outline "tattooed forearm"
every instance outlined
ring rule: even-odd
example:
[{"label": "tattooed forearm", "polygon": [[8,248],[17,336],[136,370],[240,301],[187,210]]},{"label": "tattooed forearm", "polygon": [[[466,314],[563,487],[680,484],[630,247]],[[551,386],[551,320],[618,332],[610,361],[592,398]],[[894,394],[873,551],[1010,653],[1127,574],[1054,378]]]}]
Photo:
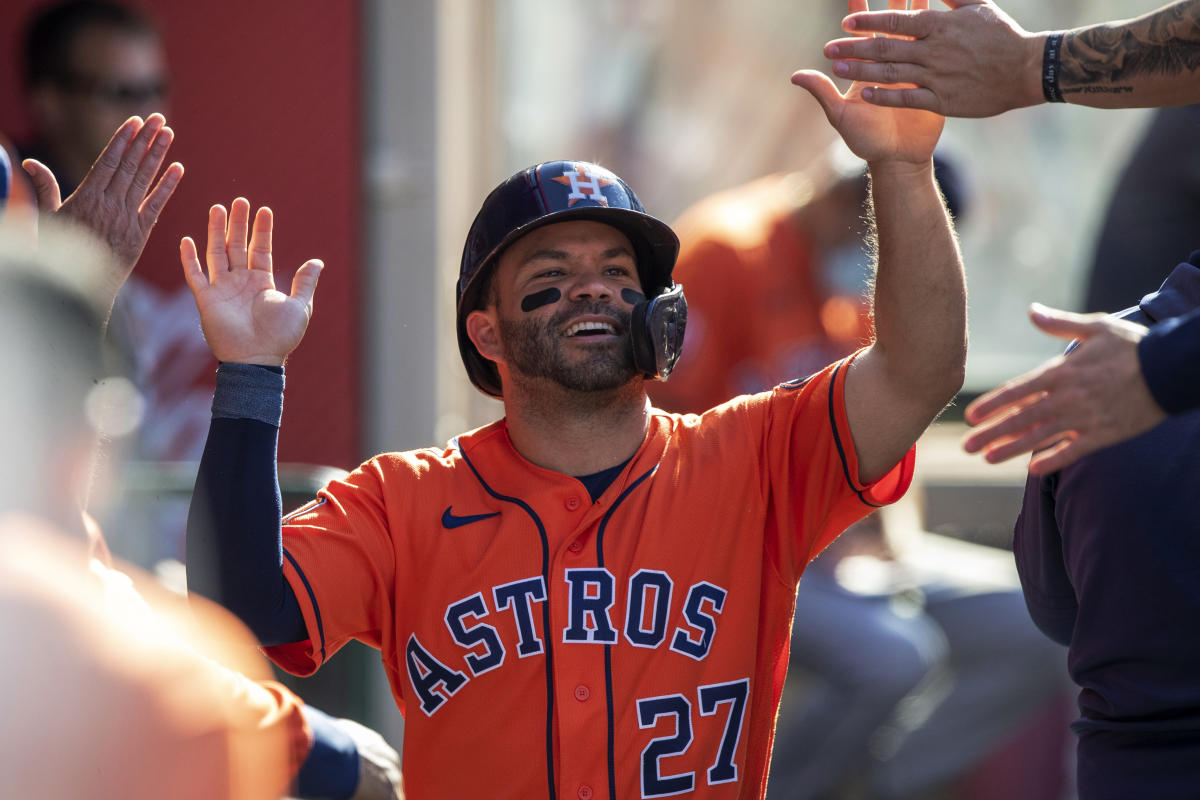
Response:
[{"label": "tattooed forearm", "polygon": [[1200,71],[1200,0],[1185,0],[1127,23],[1112,23],[1093,26],[1068,33],[1063,42],[1061,59],[1060,84],[1064,93],[1133,93],[1136,78],[1180,76]]}]

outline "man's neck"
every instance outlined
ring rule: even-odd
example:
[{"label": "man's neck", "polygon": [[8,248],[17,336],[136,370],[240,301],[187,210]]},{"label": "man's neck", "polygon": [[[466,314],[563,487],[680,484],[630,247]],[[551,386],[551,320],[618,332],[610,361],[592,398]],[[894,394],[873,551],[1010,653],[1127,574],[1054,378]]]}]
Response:
[{"label": "man's neck", "polygon": [[649,425],[649,407],[641,379],[609,392],[575,392],[540,382],[536,385],[506,387],[505,410],[509,436],[516,450],[526,459],[539,466],[573,476],[587,475],[612,467],[629,459],[644,441]]}]

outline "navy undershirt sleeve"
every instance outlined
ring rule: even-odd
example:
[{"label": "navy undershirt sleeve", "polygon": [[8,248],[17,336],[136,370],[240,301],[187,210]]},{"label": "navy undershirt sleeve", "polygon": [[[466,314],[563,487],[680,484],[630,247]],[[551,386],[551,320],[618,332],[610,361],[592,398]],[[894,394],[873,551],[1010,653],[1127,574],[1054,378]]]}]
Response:
[{"label": "navy undershirt sleeve", "polygon": [[1200,407],[1200,309],[1186,315],[1166,320],[1152,327],[1149,333],[1139,342],[1138,351],[1143,376],[1155,401],[1168,413],[1179,413]]},{"label": "navy undershirt sleeve", "polygon": [[282,571],[281,505],[276,464],[279,415],[282,409],[283,369],[240,364],[220,365],[210,427],[187,520],[187,571],[189,591],[214,600],[239,617],[266,647],[309,639],[299,604]]},{"label": "navy undershirt sleeve", "polygon": [[314,735],[313,745],[297,776],[295,793],[304,798],[351,798],[357,789],[360,771],[360,756],[353,738],[336,724],[333,718],[310,706],[304,706],[303,712]]}]

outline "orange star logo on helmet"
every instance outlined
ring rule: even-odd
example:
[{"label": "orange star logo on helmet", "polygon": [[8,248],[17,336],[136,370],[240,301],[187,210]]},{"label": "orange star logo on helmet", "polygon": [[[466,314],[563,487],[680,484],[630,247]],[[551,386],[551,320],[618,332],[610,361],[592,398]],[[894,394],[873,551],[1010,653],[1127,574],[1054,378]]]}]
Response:
[{"label": "orange star logo on helmet", "polygon": [[578,200],[592,200],[603,206],[607,206],[608,202],[601,191],[602,187],[614,184],[615,181],[596,175],[588,174],[586,165],[577,164],[573,170],[563,172],[561,176],[552,178],[552,180],[569,186],[571,191],[568,195],[568,206],[573,206]]}]

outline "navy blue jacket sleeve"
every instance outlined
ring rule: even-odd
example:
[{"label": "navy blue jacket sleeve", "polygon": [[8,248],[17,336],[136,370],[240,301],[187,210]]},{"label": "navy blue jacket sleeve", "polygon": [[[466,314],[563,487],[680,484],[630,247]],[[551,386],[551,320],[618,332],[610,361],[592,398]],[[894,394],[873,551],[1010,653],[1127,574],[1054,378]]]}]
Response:
[{"label": "navy blue jacket sleeve", "polygon": [[281,507],[276,460],[279,416],[282,408],[283,369],[224,363],[219,369],[212,421],[190,506],[187,527],[187,567],[189,590],[219,603],[241,618],[264,646],[304,641],[308,636],[300,607],[282,571]]},{"label": "navy blue jacket sleeve", "polygon": [[1154,326],[1139,344],[1138,349],[1143,376],[1154,399],[1167,413],[1179,413],[1200,407],[1200,308],[1183,316],[1166,320]]},{"label": "navy blue jacket sleeve", "polygon": [[1079,606],[1064,562],[1061,536],[1055,514],[1055,493],[1059,475],[1055,473],[1044,478],[1028,475],[1022,508],[1015,527],[1013,549],[1024,597],[1032,620],[1047,637],[1063,645],[1070,645]]}]

